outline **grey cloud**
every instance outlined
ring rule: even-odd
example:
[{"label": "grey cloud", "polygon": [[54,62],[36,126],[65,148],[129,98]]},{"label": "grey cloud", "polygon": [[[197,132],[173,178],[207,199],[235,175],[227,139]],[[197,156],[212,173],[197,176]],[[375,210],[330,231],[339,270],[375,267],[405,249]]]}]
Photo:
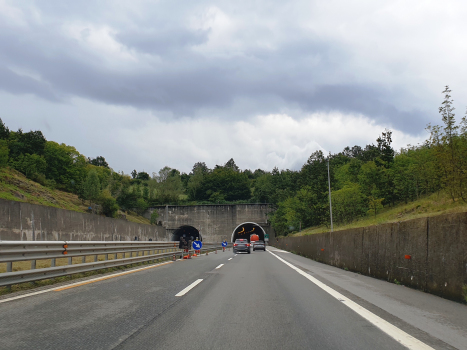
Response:
[{"label": "grey cloud", "polygon": [[21,75],[18,74],[5,67],[0,66],[0,89],[14,94],[32,94],[53,102],[60,102],[60,99],[56,95],[52,88],[46,83],[33,79],[33,78]]},{"label": "grey cloud", "polygon": [[[197,116],[201,110],[211,110],[218,116],[244,118],[236,102],[240,99],[249,100],[247,114],[272,112],[286,108],[299,108],[305,113],[336,110],[344,112],[361,113],[380,122],[388,123],[403,130],[415,133],[426,118],[425,112],[415,108],[410,111],[402,111],[395,106],[393,94],[386,90],[382,81],[380,85],[348,81],[327,83],[327,76],[346,71],[347,50],[335,43],[320,41],[290,28],[290,40],[280,43],[274,48],[246,48],[241,54],[213,57],[200,55],[192,48],[207,42],[210,31],[189,30],[184,23],[190,7],[173,15],[172,21],[160,19],[169,11],[168,4],[164,3],[164,10],[153,18],[144,17],[138,23],[130,12],[125,20],[114,20],[113,24],[120,27],[114,38],[128,49],[159,58],[153,61],[149,60],[140,68],[137,62],[129,70],[111,67],[104,61],[83,50],[73,39],[67,38],[60,32],[61,27],[52,20],[45,19],[45,25],[31,24],[29,29],[0,28],[0,45],[3,49],[0,58],[0,87],[13,94],[32,93],[42,98],[59,102],[66,98],[75,96],[111,104],[132,106],[137,108],[167,111],[173,116]],[[53,18],[59,13],[64,14],[65,19],[86,18],[100,24],[110,20],[103,11],[95,11],[89,4],[81,9],[75,7],[76,13],[56,1],[56,7],[40,4],[47,15]],[[12,63],[41,75],[41,83],[29,78],[16,75],[6,68]],[[244,32],[254,37],[255,33],[253,26]]]},{"label": "grey cloud", "polygon": [[145,30],[132,30],[118,33],[115,37],[119,42],[128,47],[139,51],[145,53],[160,55],[164,55],[172,51],[179,52],[187,48],[205,43],[208,39],[208,35],[209,31],[203,31],[199,30],[195,31],[191,31],[185,28],[159,29]]}]

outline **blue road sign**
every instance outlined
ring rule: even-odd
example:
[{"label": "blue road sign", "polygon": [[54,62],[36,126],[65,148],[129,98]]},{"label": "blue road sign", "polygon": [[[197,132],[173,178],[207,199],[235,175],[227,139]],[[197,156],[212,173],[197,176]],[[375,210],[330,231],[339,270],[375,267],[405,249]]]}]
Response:
[{"label": "blue road sign", "polygon": [[228,244],[228,243],[224,241],[223,243],[222,241],[222,247],[226,247]]},{"label": "blue road sign", "polygon": [[198,250],[200,250],[202,247],[202,242],[200,241],[193,241],[192,245],[193,247],[193,249]]}]

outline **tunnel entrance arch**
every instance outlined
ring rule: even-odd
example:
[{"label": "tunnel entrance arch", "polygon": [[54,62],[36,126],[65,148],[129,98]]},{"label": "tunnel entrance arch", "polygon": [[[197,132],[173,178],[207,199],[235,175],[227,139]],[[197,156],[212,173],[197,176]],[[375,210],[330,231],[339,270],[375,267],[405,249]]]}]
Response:
[{"label": "tunnel entrance arch", "polygon": [[258,235],[259,239],[260,240],[264,241],[265,235],[266,234],[264,230],[259,224],[252,222],[246,222],[237,226],[232,233],[231,242],[235,242],[236,239],[243,238],[248,239],[249,242],[250,240],[250,235],[254,234]]},{"label": "tunnel entrance arch", "polygon": [[198,237],[201,242],[202,240],[202,236],[199,231],[199,230],[192,226],[187,225],[183,225],[176,229],[172,234],[171,241],[180,241],[180,237],[184,237],[190,240],[194,240]]}]

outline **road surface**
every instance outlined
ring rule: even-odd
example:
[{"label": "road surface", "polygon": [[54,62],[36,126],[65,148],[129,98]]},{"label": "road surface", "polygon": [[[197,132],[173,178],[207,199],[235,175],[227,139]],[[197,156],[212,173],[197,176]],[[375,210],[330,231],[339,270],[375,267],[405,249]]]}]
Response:
[{"label": "road surface", "polygon": [[321,264],[268,246],[268,251],[234,255],[231,251],[158,265],[153,265],[118,276],[106,275],[103,280],[99,276],[80,284],[41,289],[39,295],[33,290],[25,294],[3,296],[0,300],[0,349],[243,349],[407,349],[467,349],[467,306],[411,289]]}]

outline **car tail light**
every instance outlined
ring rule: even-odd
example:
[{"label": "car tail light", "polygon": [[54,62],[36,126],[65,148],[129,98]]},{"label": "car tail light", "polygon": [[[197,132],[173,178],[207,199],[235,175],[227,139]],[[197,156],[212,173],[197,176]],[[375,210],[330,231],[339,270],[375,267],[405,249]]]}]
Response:
[{"label": "car tail light", "polygon": [[234,244],[234,247],[238,245],[236,244]]},{"label": "car tail light", "polygon": [[247,247],[250,247],[250,245],[251,244],[247,243]]}]

